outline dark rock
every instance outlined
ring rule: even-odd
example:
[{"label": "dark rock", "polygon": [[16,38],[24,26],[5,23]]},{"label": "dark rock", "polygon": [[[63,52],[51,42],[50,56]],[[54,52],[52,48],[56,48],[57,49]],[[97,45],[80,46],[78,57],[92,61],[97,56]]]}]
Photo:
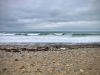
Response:
[{"label": "dark rock", "polygon": [[26,48],[22,48],[22,51],[26,50]]},{"label": "dark rock", "polygon": [[41,47],[37,47],[37,50],[35,51],[41,51]]},{"label": "dark rock", "polygon": [[34,65],[35,64],[31,64],[29,65],[33,67]]},{"label": "dark rock", "polygon": [[3,68],[3,71],[7,70],[7,68]]},{"label": "dark rock", "polygon": [[24,71],[21,73],[28,73],[28,71]]},{"label": "dark rock", "polygon": [[18,50],[13,50],[13,52],[21,52]]},{"label": "dark rock", "polygon": [[39,67],[37,70],[40,71]]},{"label": "dark rock", "polygon": [[62,52],[61,54],[63,54]]},{"label": "dark rock", "polygon": [[0,60],[0,65],[2,62],[2,60]]},{"label": "dark rock", "polygon": [[37,47],[36,51],[48,51],[50,49],[47,47]]},{"label": "dark rock", "polygon": [[49,49],[47,46],[44,50],[44,51],[48,51]]},{"label": "dark rock", "polygon": [[9,49],[4,49],[8,52],[11,52],[11,50]]},{"label": "dark rock", "polygon": [[90,67],[88,67],[88,70],[92,70],[92,68]]},{"label": "dark rock", "polygon": [[30,55],[29,58],[32,58]]},{"label": "dark rock", "polygon": [[78,68],[76,67],[74,67],[74,72],[77,72],[78,70]]},{"label": "dark rock", "polygon": [[28,49],[28,51],[36,51],[36,49]]},{"label": "dark rock", "polygon": [[18,61],[18,59],[15,59],[15,61]]},{"label": "dark rock", "polygon": [[61,70],[64,71],[65,69],[66,68],[62,67]]}]

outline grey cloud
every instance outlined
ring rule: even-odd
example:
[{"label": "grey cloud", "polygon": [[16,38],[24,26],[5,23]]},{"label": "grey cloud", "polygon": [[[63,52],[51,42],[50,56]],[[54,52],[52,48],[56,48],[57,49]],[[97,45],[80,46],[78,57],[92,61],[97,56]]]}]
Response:
[{"label": "grey cloud", "polygon": [[[73,29],[75,30],[77,29],[72,28],[77,26],[78,22],[82,21],[93,22],[91,21],[96,21],[100,22],[100,10],[99,3],[100,5],[100,0],[74,0],[76,1],[70,0],[39,0],[9,0],[11,1],[5,0],[0,0],[0,30],[6,30],[4,29],[12,30],[16,29],[17,30],[21,30],[23,28],[25,30],[31,30],[27,27],[34,27],[31,29],[37,29],[39,28],[35,28],[40,26],[41,29],[43,29],[45,25],[47,28],[51,26],[46,26],[46,25],[54,23],[55,26],[51,25],[52,31],[53,29],[58,30],[63,30],[63,27],[65,31],[68,27],[67,22],[69,25],[69,21],[70,22],[76,23],[74,24],[69,27],[69,29]],[[59,24],[57,23],[62,23],[62,27],[61,25],[59,29]],[[63,26],[63,22],[65,22],[66,24],[67,25]],[[79,23],[81,24],[80,27],[82,29],[81,25],[82,25],[85,23]],[[85,25],[85,29],[87,27],[87,30],[89,27],[88,27]],[[42,26],[43,28],[41,28],[41,24]],[[57,26],[55,25],[58,24]],[[19,21],[20,19],[20,23]],[[95,24],[97,24],[96,22]]]}]

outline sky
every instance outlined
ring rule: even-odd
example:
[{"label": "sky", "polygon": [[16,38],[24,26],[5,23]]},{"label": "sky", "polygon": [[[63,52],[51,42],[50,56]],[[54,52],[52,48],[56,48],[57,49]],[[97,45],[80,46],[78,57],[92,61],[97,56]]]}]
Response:
[{"label": "sky", "polygon": [[0,0],[0,31],[100,31],[100,0]]}]

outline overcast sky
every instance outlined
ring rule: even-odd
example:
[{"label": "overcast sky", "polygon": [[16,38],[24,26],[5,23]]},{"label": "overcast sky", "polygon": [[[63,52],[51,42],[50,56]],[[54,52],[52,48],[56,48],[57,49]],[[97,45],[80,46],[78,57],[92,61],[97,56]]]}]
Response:
[{"label": "overcast sky", "polygon": [[0,31],[77,31],[92,31],[96,30],[96,31],[100,30],[100,0],[0,0]]}]

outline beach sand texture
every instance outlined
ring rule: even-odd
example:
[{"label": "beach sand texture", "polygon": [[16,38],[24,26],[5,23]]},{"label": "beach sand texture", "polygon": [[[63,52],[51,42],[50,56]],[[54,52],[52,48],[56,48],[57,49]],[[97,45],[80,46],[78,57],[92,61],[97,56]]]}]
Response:
[{"label": "beach sand texture", "polygon": [[10,45],[0,45],[0,75],[100,75],[100,46],[67,46],[48,46],[50,47],[45,46],[41,47],[35,46],[24,46],[18,45],[20,46]]}]

